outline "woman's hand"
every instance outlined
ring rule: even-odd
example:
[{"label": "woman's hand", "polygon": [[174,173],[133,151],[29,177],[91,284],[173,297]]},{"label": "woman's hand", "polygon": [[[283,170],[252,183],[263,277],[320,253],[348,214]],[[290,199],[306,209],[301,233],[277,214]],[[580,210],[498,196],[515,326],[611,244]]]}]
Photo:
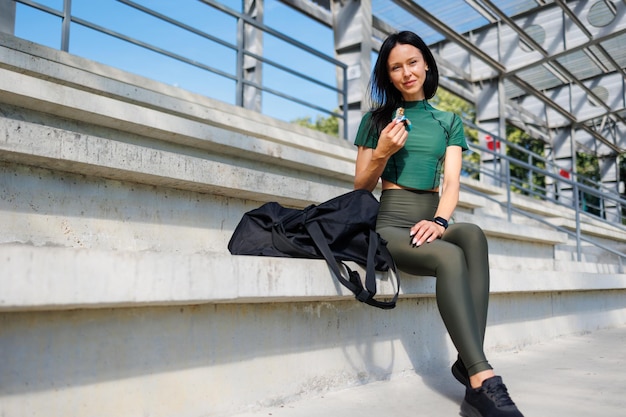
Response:
[{"label": "woman's hand", "polygon": [[430,220],[422,220],[414,225],[410,230],[410,242],[414,247],[419,246],[425,243],[429,243],[442,236],[446,229],[442,226]]},{"label": "woman's hand", "polygon": [[385,161],[403,147],[408,137],[408,132],[403,123],[398,123],[394,120],[389,123],[382,131],[379,137],[378,143],[374,153],[377,156],[385,159]]},{"label": "woman's hand", "polygon": [[354,185],[355,189],[366,189],[371,191],[375,188],[387,162],[390,157],[403,147],[407,139],[408,135],[403,123],[396,123],[392,121],[381,132],[377,146],[375,149],[359,146],[357,155],[356,164]]}]

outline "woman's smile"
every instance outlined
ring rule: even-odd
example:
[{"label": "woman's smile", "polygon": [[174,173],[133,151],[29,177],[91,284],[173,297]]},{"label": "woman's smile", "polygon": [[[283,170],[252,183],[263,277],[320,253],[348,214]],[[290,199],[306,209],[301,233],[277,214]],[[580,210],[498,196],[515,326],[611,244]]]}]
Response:
[{"label": "woman's smile", "polygon": [[388,65],[389,78],[394,86],[402,95],[406,101],[412,101],[423,100],[425,97],[423,86],[426,78],[427,65],[420,50],[412,45],[408,44],[396,44],[389,54]]}]

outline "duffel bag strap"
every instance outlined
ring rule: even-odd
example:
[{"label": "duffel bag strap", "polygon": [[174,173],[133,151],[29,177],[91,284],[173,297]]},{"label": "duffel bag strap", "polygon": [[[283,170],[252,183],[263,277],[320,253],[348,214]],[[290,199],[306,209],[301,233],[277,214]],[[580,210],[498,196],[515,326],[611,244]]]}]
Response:
[{"label": "duffel bag strap", "polygon": [[309,222],[304,225],[333,273],[340,282],[353,293],[358,300],[372,306],[384,309],[391,309],[395,307],[399,292],[399,278],[394,267],[393,273],[396,279],[396,293],[391,301],[380,301],[375,299],[376,291],[376,272],[374,267],[375,263],[375,256],[378,249],[378,235],[373,230],[374,237],[370,233],[370,238],[368,252],[368,258],[366,268],[366,285],[364,289],[358,272],[350,270],[344,263],[350,279],[346,280],[342,275],[338,265],[341,262],[337,260],[333,254],[321,229],[317,222]]}]

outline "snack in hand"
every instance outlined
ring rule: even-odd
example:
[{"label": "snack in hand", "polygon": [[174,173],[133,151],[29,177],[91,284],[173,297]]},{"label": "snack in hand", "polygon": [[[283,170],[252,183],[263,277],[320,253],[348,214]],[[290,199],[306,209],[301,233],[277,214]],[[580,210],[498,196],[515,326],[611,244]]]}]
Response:
[{"label": "snack in hand", "polygon": [[411,130],[411,123],[407,118],[404,113],[404,107],[400,107],[396,110],[395,114],[395,118],[394,116],[395,123],[400,123],[400,122],[404,123],[406,130],[409,131]]}]

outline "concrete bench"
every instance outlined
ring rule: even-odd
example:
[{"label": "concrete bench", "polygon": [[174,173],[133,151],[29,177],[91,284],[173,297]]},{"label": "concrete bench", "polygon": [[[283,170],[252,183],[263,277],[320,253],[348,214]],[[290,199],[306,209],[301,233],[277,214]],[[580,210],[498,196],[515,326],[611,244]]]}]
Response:
[{"label": "concrete bench", "polygon": [[[237,256],[221,253],[208,253],[189,255],[178,255],[169,253],[127,252],[41,247],[0,244],[0,257],[3,267],[0,276],[0,311],[26,311],[166,305],[189,305],[223,303],[288,303],[308,301],[355,300],[353,295],[336,280],[323,260],[246,256]],[[492,294],[626,289],[625,275],[554,271],[543,271],[539,274],[522,270],[492,269]],[[401,298],[434,297],[435,278],[431,277],[417,277],[401,273]],[[378,273],[379,296],[391,296],[395,290],[386,273]],[[357,265],[351,265],[364,276],[364,270]]]}]

